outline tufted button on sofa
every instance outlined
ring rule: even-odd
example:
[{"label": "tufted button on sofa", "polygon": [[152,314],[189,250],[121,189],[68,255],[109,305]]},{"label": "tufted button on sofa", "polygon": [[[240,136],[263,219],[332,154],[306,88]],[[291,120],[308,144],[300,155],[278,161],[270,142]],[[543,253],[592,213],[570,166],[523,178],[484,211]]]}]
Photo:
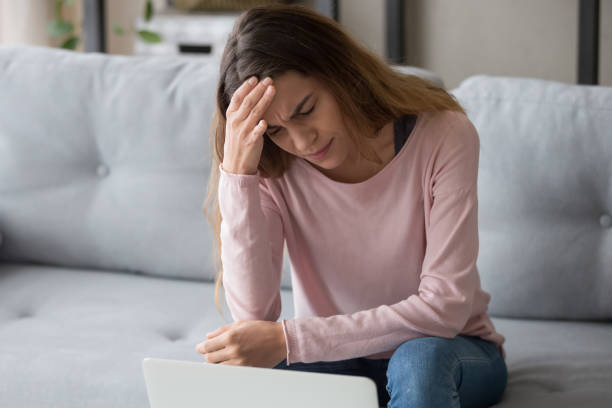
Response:
[{"label": "tufted button on sofa", "polygon": [[109,169],[105,164],[101,164],[97,167],[96,172],[99,177],[106,177],[109,173],[110,170]]},{"label": "tufted button on sofa", "polygon": [[[224,319],[214,306],[213,235],[202,211],[210,167],[208,133],[214,106],[219,65],[196,59],[89,54],[32,46],[0,46],[0,385],[0,407],[148,407],[141,362],[146,357],[204,361],[193,349],[209,332],[232,320],[222,296]],[[509,382],[500,407],[612,407],[612,192],[610,188],[612,147],[612,88],[575,85],[536,79],[476,75],[465,79],[452,93],[465,108],[478,131],[481,143],[478,186],[480,247],[478,265],[483,288],[492,295],[488,310],[498,331],[505,336]],[[290,258],[285,250],[281,288],[282,310],[280,319],[293,317]],[[441,84],[439,76],[418,68],[394,67]]]},{"label": "tufted button on sofa", "polygon": [[611,225],[612,227],[612,218],[611,216],[607,214],[603,214],[599,219],[600,225],[605,228],[610,228]]}]

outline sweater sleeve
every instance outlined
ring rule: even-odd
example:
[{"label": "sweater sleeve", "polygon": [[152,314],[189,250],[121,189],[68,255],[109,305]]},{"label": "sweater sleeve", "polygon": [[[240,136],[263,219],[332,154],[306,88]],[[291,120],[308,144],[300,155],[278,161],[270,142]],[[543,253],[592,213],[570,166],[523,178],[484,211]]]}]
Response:
[{"label": "sweater sleeve", "polygon": [[311,316],[282,321],[285,326],[288,348],[287,364],[298,362],[334,361],[360,357],[392,350],[407,340],[420,337],[433,336],[452,338],[461,332],[471,315],[474,295],[479,284],[478,272],[476,266],[479,245],[477,215],[477,176],[480,144],[475,128],[470,126],[449,132],[432,154],[430,185],[424,194],[431,194],[431,202],[426,209],[426,231],[427,245],[421,271],[418,292],[396,303],[347,314],[325,317]]},{"label": "sweater sleeve", "polygon": [[243,320],[259,320],[276,321],[281,313],[281,302],[280,291],[283,256],[284,236],[280,212],[265,185],[260,181],[259,174],[239,174],[226,172],[219,163],[220,176],[218,189],[219,205],[222,218],[220,233],[221,239],[221,259],[223,266],[223,284],[226,301],[234,321]]}]

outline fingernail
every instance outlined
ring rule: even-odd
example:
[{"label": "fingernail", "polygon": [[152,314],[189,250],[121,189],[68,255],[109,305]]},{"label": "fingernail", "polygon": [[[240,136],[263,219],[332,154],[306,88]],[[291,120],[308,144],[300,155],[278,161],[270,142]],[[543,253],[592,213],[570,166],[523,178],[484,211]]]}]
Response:
[{"label": "fingernail", "polygon": [[253,77],[251,77],[248,81],[250,85],[255,84],[255,83],[257,79],[254,75]]},{"label": "fingernail", "polygon": [[263,81],[263,84],[266,85],[270,84],[272,80],[270,77],[266,77]]}]

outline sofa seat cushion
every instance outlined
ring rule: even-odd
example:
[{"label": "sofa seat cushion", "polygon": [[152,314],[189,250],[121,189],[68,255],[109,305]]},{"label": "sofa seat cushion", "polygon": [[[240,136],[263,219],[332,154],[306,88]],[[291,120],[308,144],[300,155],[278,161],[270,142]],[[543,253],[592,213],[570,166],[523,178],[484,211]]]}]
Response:
[{"label": "sofa seat cushion", "polygon": [[[48,406],[49,401],[61,407],[148,407],[141,365],[143,357],[153,357],[197,361],[203,361],[203,356],[195,352],[194,345],[205,339],[205,333],[225,324],[214,306],[214,284],[199,281],[177,280],[99,270],[72,269],[31,264],[0,263],[0,406]],[[609,386],[612,382],[612,323],[607,323],[511,319],[491,317],[495,326],[506,338],[507,363],[509,370],[508,389],[499,407],[612,406],[612,391]],[[293,317],[292,292],[281,290],[283,309],[280,319]],[[224,304],[224,315],[231,321],[229,310]]]},{"label": "sofa seat cushion", "polygon": [[[223,309],[227,322],[222,319],[214,305],[214,284],[200,281],[176,280],[108,271],[75,269],[24,264],[0,263],[0,386],[0,407],[42,407],[51,405],[66,408],[79,407],[148,407],[148,402],[141,363],[144,357],[154,357],[203,362],[205,357],[195,351],[195,345],[206,339],[204,334],[232,321],[228,308]],[[282,291],[283,310],[282,318],[290,318],[293,314],[291,291]]]},{"label": "sofa seat cushion", "polygon": [[505,347],[507,354],[506,362],[509,370],[508,386],[501,403],[497,407],[592,407],[603,408],[612,406],[612,322],[599,322],[497,318],[491,317],[496,329],[506,337]]}]

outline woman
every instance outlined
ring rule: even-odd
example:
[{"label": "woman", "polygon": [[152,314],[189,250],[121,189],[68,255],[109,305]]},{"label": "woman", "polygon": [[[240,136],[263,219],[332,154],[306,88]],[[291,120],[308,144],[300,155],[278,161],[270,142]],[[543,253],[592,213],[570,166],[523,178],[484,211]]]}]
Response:
[{"label": "woman", "polygon": [[[478,252],[477,191],[479,136],[458,102],[444,90],[421,78],[394,72],[385,62],[354,41],[338,23],[301,6],[278,5],[249,9],[238,18],[222,56],[211,147],[213,162],[205,212],[215,232],[215,258],[221,266],[216,283],[216,304],[221,283],[234,321],[206,335],[208,339],[195,347],[211,363],[368,376],[377,383],[380,403],[390,407],[461,406],[486,407],[499,401],[508,382],[503,342],[486,313],[491,295],[481,289],[476,262]],[[280,284],[285,239],[291,260],[295,319],[277,321],[281,311]]]}]

